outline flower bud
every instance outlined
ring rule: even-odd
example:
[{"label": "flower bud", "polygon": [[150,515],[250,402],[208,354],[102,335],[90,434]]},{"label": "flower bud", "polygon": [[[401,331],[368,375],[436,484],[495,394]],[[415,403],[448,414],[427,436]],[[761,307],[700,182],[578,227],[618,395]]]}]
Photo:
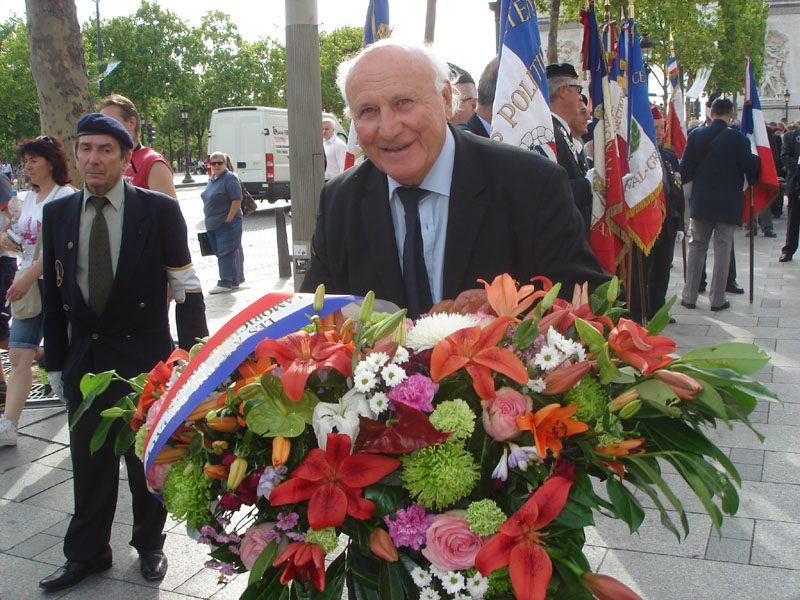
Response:
[{"label": "flower bud", "polygon": [[658,370],[653,372],[654,377],[665,384],[682,400],[693,400],[697,394],[703,389],[701,384],[688,375],[674,371],[664,370]]},{"label": "flower bud", "polygon": [[368,322],[373,314],[375,302],[375,296],[374,292],[370,290],[363,299],[358,319],[360,324],[363,324]]},{"label": "flower bud", "polygon": [[325,288],[324,284],[319,284],[315,290],[313,308],[315,314],[319,314],[323,308],[325,293]]},{"label": "flower bud", "polygon": [[640,596],[634,592],[628,587],[612,577],[606,575],[594,573],[583,573],[582,580],[587,589],[599,600],[642,600]]},{"label": "flower bud", "polygon": [[272,463],[273,467],[277,467],[285,463],[288,458],[291,447],[291,443],[290,440],[282,436],[277,436],[273,439],[272,454]]},{"label": "flower bud", "polygon": [[546,386],[543,395],[555,395],[563,393],[574,387],[589,371],[591,364],[587,361],[583,361],[564,367],[557,368],[547,375],[544,379]]},{"label": "flower bud", "polygon": [[213,479],[223,480],[228,478],[230,471],[229,467],[221,464],[215,465],[206,465],[203,470],[207,476]]},{"label": "flower bud", "polygon": [[374,529],[371,535],[369,544],[371,552],[380,558],[388,562],[396,562],[399,558],[397,550],[389,534],[385,529],[379,527]]},{"label": "flower bud", "polygon": [[124,416],[126,411],[120,407],[112,407],[101,411],[100,416],[108,418],[118,418]]},{"label": "flower bud", "polygon": [[227,480],[227,487],[229,491],[234,491],[238,487],[245,475],[247,468],[247,462],[244,458],[238,457],[231,463]]},{"label": "flower bud", "polygon": [[620,418],[625,419],[631,418],[638,413],[642,406],[641,400],[637,398],[627,404],[620,410],[619,415]]},{"label": "flower bud", "polygon": [[639,398],[639,392],[635,389],[629,389],[615,398],[609,403],[608,407],[611,412],[615,412],[623,408],[631,402]]}]

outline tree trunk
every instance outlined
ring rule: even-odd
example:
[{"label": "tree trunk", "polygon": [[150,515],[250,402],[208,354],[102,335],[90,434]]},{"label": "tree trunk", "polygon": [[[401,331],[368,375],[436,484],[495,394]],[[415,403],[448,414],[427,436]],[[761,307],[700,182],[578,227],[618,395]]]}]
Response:
[{"label": "tree trunk", "polygon": [[[94,110],[84,58],[84,48],[76,11],[74,0],[26,0],[26,10],[29,33],[31,74],[36,85],[40,116],[40,125],[42,133],[57,136],[67,150],[67,155],[71,158],[77,123],[81,116]],[[82,186],[82,181],[73,161],[69,160],[73,186]]]},{"label": "tree trunk", "polygon": [[434,40],[435,23],[436,15],[436,0],[427,0],[426,21],[425,25],[424,42],[426,44],[433,44]]},{"label": "tree trunk", "polygon": [[550,8],[548,38],[547,57],[547,64],[558,63],[558,34],[560,7],[561,0],[552,0]]}]

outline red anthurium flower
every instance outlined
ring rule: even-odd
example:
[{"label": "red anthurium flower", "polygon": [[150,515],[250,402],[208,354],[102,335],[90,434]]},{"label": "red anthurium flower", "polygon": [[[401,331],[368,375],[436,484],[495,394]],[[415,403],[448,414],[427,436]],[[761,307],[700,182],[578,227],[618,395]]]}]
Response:
[{"label": "red anthurium flower", "polygon": [[452,433],[439,431],[430,421],[425,413],[413,407],[397,402],[395,406],[396,416],[396,423],[387,422],[386,424],[361,416],[359,420],[359,432],[353,448],[358,452],[388,454],[408,454],[415,450],[446,442]]},{"label": "red anthurium flower", "polygon": [[272,357],[284,368],[280,378],[288,397],[294,401],[300,401],[308,378],[313,372],[326,367],[334,368],[346,377],[352,374],[351,360],[354,350],[352,346],[327,340],[325,335],[317,333],[313,334],[303,331],[299,331],[276,340],[267,339],[258,344],[255,351],[255,358]]},{"label": "red anthurium flower", "polygon": [[509,274],[504,273],[495,277],[491,284],[482,279],[477,281],[484,284],[488,300],[492,308],[498,316],[509,316],[515,318],[529,308],[537,297],[544,295],[545,292],[534,292],[534,285],[527,285],[517,288],[517,284]]},{"label": "red anthurium flower", "polygon": [[473,382],[473,386],[480,399],[492,399],[495,395],[495,388],[492,371],[502,373],[518,383],[525,384],[528,380],[527,368],[509,349],[496,346],[505,334],[507,326],[513,319],[509,317],[497,317],[483,329],[479,326],[458,330],[437,344],[432,353],[430,374],[433,380],[437,381],[465,367]]},{"label": "red anthurium flower", "polygon": [[481,548],[476,556],[475,566],[485,576],[498,569],[508,565],[512,585],[517,598],[521,600],[545,600],[547,587],[552,575],[552,564],[547,552],[543,549],[543,539],[547,534],[541,530],[558,516],[567,501],[569,491],[575,480],[574,464],[571,468],[563,469],[549,477],[532,495],[525,504],[500,527],[499,531]]},{"label": "red anthurium flower", "polygon": [[670,338],[663,336],[649,336],[647,330],[633,321],[624,318],[619,320],[617,327],[610,332],[608,338],[609,346],[615,356],[639,369],[644,376],[670,363],[673,359],[668,355],[676,352],[676,342]]},{"label": "red anthurium flower", "polygon": [[292,474],[290,479],[279,485],[271,492],[269,502],[274,506],[299,502],[310,498],[308,513],[309,524],[314,530],[341,525],[348,514],[357,519],[369,519],[375,507],[374,503],[361,497],[363,488],[378,481],[399,467],[400,460],[382,456],[358,453],[350,455],[351,440],[349,435],[329,433],[327,439],[326,450],[316,449],[311,450],[304,461]]},{"label": "red anthurium flower", "polygon": [[286,585],[295,578],[305,581],[310,579],[319,592],[324,591],[325,585],[325,551],[321,545],[302,542],[293,542],[275,559],[272,566],[277,567],[286,562],[280,581],[282,585]]},{"label": "red anthurium flower", "polygon": [[557,403],[547,405],[535,413],[529,413],[523,417],[517,417],[516,421],[520,430],[527,430],[533,433],[537,449],[541,457],[545,457],[548,446],[558,460],[563,445],[561,439],[566,436],[584,432],[588,430],[588,425],[580,421],[571,419],[577,410],[579,404],[573,403],[563,408]]}]

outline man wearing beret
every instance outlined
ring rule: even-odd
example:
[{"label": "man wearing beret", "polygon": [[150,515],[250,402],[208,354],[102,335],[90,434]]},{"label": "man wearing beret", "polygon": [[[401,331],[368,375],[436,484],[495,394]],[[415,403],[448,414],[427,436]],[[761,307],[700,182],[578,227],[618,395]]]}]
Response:
[{"label": "man wearing beret", "polygon": [[[187,228],[178,205],[170,196],[137,188],[122,181],[131,157],[132,139],[124,127],[114,119],[94,112],[79,119],[75,152],[78,169],[85,182],[83,190],[46,205],[43,216],[44,296],[43,301],[46,366],[54,389],[67,403],[70,423],[82,401],[79,383],[84,374],[113,370],[127,379],[148,371],[159,361],[167,358],[174,346],[167,321],[167,287],[181,307],[187,289],[199,288],[187,245]],[[130,389],[116,381],[100,394],[69,433],[74,487],[74,514],[63,541],[67,564],[39,582],[45,590],[60,590],[76,584],[90,574],[110,569],[112,561],[110,537],[117,499],[120,461],[114,452],[114,439],[122,423],[112,427],[105,444],[93,454],[89,444],[101,421],[100,412],[114,405]],[[165,576],[168,562],[163,552],[165,511],[160,502],[148,492],[143,467],[132,448],[124,455],[134,511],[131,544],[139,553],[141,574],[150,581]]]},{"label": "man wearing beret", "polygon": [[546,70],[556,143],[557,162],[566,170],[574,201],[584,221],[584,233],[588,241],[591,222],[592,196],[591,184],[586,177],[587,167],[573,141],[569,124],[580,115],[582,107],[582,87],[578,82],[578,76],[573,66],[567,63],[549,64]]}]

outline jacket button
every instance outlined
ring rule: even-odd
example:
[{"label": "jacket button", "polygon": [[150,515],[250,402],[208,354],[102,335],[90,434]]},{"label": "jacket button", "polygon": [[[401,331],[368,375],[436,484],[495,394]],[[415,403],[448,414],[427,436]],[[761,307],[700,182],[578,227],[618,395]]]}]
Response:
[{"label": "jacket button", "polygon": [[125,337],[126,340],[131,340],[132,338],[133,337],[129,334],[128,333]]},{"label": "jacket button", "polygon": [[100,337],[98,333],[93,333],[92,332],[91,337],[92,340],[96,340]]},{"label": "jacket button", "polygon": [[70,306],[68,304],[64,304],[63,306],[63,310],[65,311],[69,311],[70,310]]},{"label": "jacket button", "polygon": [[144,302],[140,302],[138,306],[142,309],[145,308],[145,304]]}]

